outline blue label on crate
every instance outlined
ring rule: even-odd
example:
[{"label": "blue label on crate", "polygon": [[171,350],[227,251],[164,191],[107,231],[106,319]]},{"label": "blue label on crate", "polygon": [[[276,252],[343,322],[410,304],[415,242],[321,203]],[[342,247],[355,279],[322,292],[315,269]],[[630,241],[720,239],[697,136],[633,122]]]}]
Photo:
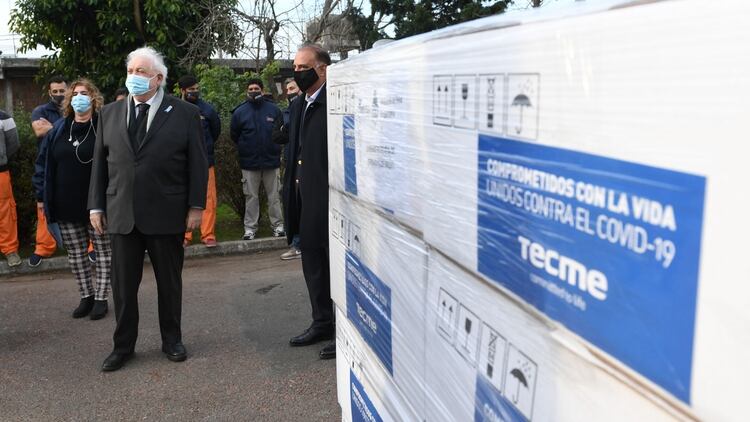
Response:
[{"label": "blue label on crate", "polygon": [[482,375],[477,375],[474,417],[474,422],[524,422],[528,420]]},{"label": "blue label on crate", "polygon": [[345,191],[357,196],[356,152],[355,131],[355,120],[353,115],[344,115],[343,118],[344,170],[345,184]]},{"label": "blue label on crate", "polygon": [[382,422],[382,419],[371,401],[362,385],[350,369],[350,387],[352,422]]},{"label": "blue label on crate", "polygon": [[562,149],[480,135],[478,142],[478,271],[512,291],[543,312],[688,403],[690,399],[691,373],[697,287],[705,188],[704,177]]},{"label": "blue label on crate", "polygon": [[346,278],[347,318],[351,320],[365,341],[379,358],[389,373],[393,375],[392,350],[391,304],[391,289],[384,283],[352,254],[347,251],[346,260]]}]

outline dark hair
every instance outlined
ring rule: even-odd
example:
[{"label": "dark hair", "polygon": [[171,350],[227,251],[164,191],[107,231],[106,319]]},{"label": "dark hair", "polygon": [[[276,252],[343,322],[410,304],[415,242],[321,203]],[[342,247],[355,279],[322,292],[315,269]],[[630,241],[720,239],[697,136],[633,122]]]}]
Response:
[{"label": "dark hair", "polygon": [[254,84],[259,86],[262,89],[264,89],[264,86],[262,80],[258,78],[250,78],[247,82],[246,87],[250,87],[249,86]]},{"label": "dark hair", "polygon": [[289,77],[289,78],[284,79],[283,84],[285,88],[289,83],[293,82],[297,83],[296,82],[293,77]]},{"label": "dark hair", "polygon": [[178,79],[178,86],[182,89],[186,89],[198,83],[198,81],[195,76],[191,75],[185,75]]},{"label": "dark hair", "polygon": [[123,87],[116,89],[114,96],[115,98],[121,95],[123,95],[127,96],[129,93],[128,89],[124,87]]},{"label": "dark hair", "polygon": [[61,75],[55,75],[51,77],[50,77],[47,82],[47,88],[49,89],[51,84],[54,83],[65,83],[67,86],[67,82],[66,78]]},{"label": "dark hair", "polygon": [[300,46],[299,50],[307,49],[311,50],[315,53],[315,57],[318,62],[328,65],[330,65],[332,61],[330,56],[328,52],[319,45],[314,43],[307,43]]}]

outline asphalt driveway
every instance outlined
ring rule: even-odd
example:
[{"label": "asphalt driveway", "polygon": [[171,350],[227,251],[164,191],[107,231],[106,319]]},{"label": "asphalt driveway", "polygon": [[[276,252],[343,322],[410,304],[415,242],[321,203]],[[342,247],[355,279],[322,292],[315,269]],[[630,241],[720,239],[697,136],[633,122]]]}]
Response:
[{"label": "asphalt driveway", "polygon": [[336,400],[335,361],[320,361],[317,354],[322,345],[299,348],[288,347],[288,338],[302,331],[310,323],[310,309],[299,260],[284,262],[278,259],[280,250],[236,256],[193,259],[185,263],[183,297],[183,339],[190,356],[184,363],[170,363],[160,351],[155,281],[148,265],[140,292],[140,331],[135,358],[118,372],[100,373],[100,365],[111,350],[114,319],[111,298],[110,312],[104,320],[72,319],[70,315],[79,300],[75,281],[68,271],[0,279],[0,419],[5,421],[68,420],[86,421],[90,420],[329,421],[340,420],[340,410]]}]

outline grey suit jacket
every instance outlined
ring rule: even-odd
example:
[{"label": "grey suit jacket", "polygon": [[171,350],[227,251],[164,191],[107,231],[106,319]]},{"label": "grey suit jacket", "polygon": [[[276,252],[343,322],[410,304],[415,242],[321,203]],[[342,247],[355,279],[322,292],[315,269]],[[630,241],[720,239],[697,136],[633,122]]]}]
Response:
[{"label": "grey suit jacket", "polygon": [[127,129],[131,99],[114,102],[104,107],[100,113],[88,199],[88,208],[105,210],[107,221],[107,232],[117,234],[128,234],[135,228],[146,235],[175,234],[184,232],[187,213],[190,207],[205,208],[208,169],[199,110],[193,105],[160,92],[150,108],[146,137],[138,149],[133,149]]}]

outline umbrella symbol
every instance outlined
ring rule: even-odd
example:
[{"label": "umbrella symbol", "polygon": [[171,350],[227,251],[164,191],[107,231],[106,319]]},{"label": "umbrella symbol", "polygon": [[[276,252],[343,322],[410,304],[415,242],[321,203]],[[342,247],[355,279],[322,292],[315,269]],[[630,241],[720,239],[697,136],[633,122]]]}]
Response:
[{"label": "umbrella symbol", "polygon": [[515,396],[512,403],[517,404],[518,402],[520,387],[522,383],[524,387],[528,388],[528,383],[526,377],[522,371],[517,368],[515,368],[509,373],[518,380]]},{"label": "umbrella symbol", "polygon": [[518,94],[513,100],[511,106],[516,106],[520,107],[520,119],[519,124],[516,128],[517,134],[520,134],[523,128],[523,108],[532,106],[530,99],[524,94]]}]

